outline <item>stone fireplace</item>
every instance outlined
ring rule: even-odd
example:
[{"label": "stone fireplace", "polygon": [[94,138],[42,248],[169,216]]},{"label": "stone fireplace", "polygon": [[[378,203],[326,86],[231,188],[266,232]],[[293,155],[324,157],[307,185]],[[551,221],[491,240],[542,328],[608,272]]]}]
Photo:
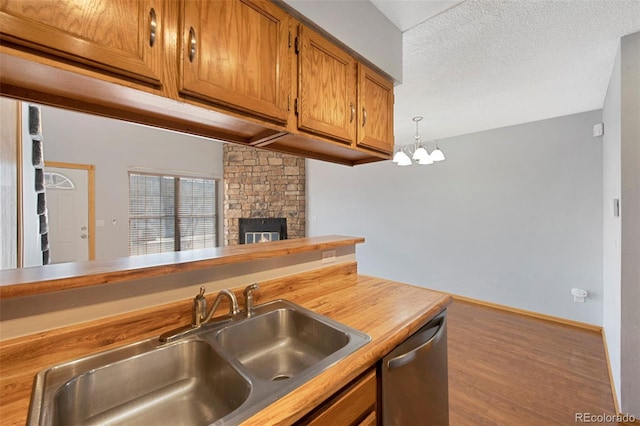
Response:
[{"label": "stone fireplace", "polygon": [[[240,219],[285,219],[284,238],[301,238],[305,236],[306,205],[306,175],[304,158],[237,145],[225,144],[223,161],[224,167],[224,246],[241,244],[240,229]],[[265,232],[275,232],[265,228]],[[258,232],[262,230],[256,230],[248,232]]]}]

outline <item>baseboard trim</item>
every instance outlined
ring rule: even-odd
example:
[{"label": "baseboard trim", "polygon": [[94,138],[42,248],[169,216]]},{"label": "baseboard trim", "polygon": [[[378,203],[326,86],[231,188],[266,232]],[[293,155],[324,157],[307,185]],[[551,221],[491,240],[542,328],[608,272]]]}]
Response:
[{"label": "baseboard trim", "polygon": [[618,414],[621,414],[615,386],[613,374],[611,366],[611,362],[609,354],[608,346],[605,331],[603,327],[602,332],[602,337],[604,345],[605,355],[608,371],[610,383],[614,405],[615,412]]},{"label": "baseboard trim", "polygon": [[450,293],[453,299],[461,301],[475,304],[506,311],[553,322],[580,328],[601,333],[603,330],[601,326],[586,323],[567,319],[518,308],[477,299]]}]

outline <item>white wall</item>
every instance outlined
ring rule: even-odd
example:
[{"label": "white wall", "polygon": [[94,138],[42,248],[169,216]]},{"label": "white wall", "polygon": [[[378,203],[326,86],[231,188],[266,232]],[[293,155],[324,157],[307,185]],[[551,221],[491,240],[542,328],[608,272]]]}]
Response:
[{"label": "white wall", "polygon": [[402,82],[402,32],[369,1],[303,0],[283,0],[287,4],[375,65],[388,74],[398,82]]},{"label": "white wall", "polygon": [[[314,161],[308,161],[309,236],[333,233],[364,236],[367,242],[358,249],[359,272],[593,324],[602,324],[602,138],[592,138],[592,125],[601,121],[601,110],[466,135],[439,141],[448,160],[431,166],[397,167],[389,161],[351,168]],[[573,286],[588,289],[590,297],[585,304],[574,303],[570,291]]]},{"label": "white wall", "polygon": [[621,225],[622,243],[621,263],[622,267],[621,278],[621,411],[640,417],[640,205],[640,32],[621,38],[621,193]]},{"label": "white wall", "polygon": [[[603,111],[605,130],[603,154],[604,189],[604,226],[603,230],[604,264],[604,292],[603,321],[613,378],[621,412],[628,413],[640,418],[640,309],[640,206],[640,32],[622,38],[610,79]],[[620,217],[612,217],[611,204],[613,198],[620,198]]]},{"label": "white wall", "polygon": [[[48,107],[42,107],[42,114],[45,161],[54,161],[95,165],[96,191],[96,221],[104,221],[105,227],[96,227],[96,259],[111,259],[128,255],[128,172],[132,170],[175,173],[199,176],[206,176],[222,179],[222,143],[197,137],[100,117]],[[220,184],[219,211],[222,216],[222,184]],[[116,226],[111,223],[115,218]]]},{"label": "white wall", "polygon": [[620,401],[620,382],[621,294],[621,224],[620,217],[613,217],[613,200],[621,198],[621,118],[620,103],[621,73],[620,50],[618,50],[614,64],[603,108],[603,120],[605,128],[605,133],[603,137],[603,187],[604,191],[603,200],[603,325],[609,354],[611,370],[617,393],[617,400]]}]

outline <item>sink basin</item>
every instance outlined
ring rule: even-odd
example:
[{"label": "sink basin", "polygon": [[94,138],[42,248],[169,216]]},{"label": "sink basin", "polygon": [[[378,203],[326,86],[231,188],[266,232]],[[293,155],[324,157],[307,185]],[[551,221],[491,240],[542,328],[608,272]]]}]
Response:
[{"label": "sink basin", "polygon": [[248,318],[242,313],[221,321],[209,323],[173,343],[162,343],[156,338],[82,358],[44,370],[36,375],[27,424],[33,425],[233,425],[241,422],[306,382],[366,344],[371,339],[367,335],[288,301],[278,300],[254,307],[254,316]]},{"label": "sink basin", "polygon": [[243,364],[251,372],[262,379],[275,381],[288,379],[316,364],[347,345],[350,339],[349,334],[317,319],[293,309],[283,307],[225,328],[216,335],[217,342]]},{"label": "sink basin", "polygon": [[184,425],[200,425],[213,423],[236,409],[248,398],[251,388],[249,382],[244,378],[205,341],[189,340],[131,356],[114,362],[105,358],[108,363],[97,368],[91,368],[100,363],[100,359],[92,358],[84,365],[76,362],[60,366],[48,373],[52,376],[63,377],[65,369],[69,372],[80,370],[79,374],[59,387],[49,402],[51,418],[42,423],[57,425],[119,425],[123,424]]}]

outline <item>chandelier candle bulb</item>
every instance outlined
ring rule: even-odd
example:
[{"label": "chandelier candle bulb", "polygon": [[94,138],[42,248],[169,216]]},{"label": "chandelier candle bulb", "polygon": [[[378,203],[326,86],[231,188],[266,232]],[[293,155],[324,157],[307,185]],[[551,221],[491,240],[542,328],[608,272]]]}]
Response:
[{"label": "chandelier candle bulb", "polygon": [[434,151],[430,154],[431,159],[435,162],[446,160],[444,154],[439,148],[437,141],[436,142],[436,147]]}]

